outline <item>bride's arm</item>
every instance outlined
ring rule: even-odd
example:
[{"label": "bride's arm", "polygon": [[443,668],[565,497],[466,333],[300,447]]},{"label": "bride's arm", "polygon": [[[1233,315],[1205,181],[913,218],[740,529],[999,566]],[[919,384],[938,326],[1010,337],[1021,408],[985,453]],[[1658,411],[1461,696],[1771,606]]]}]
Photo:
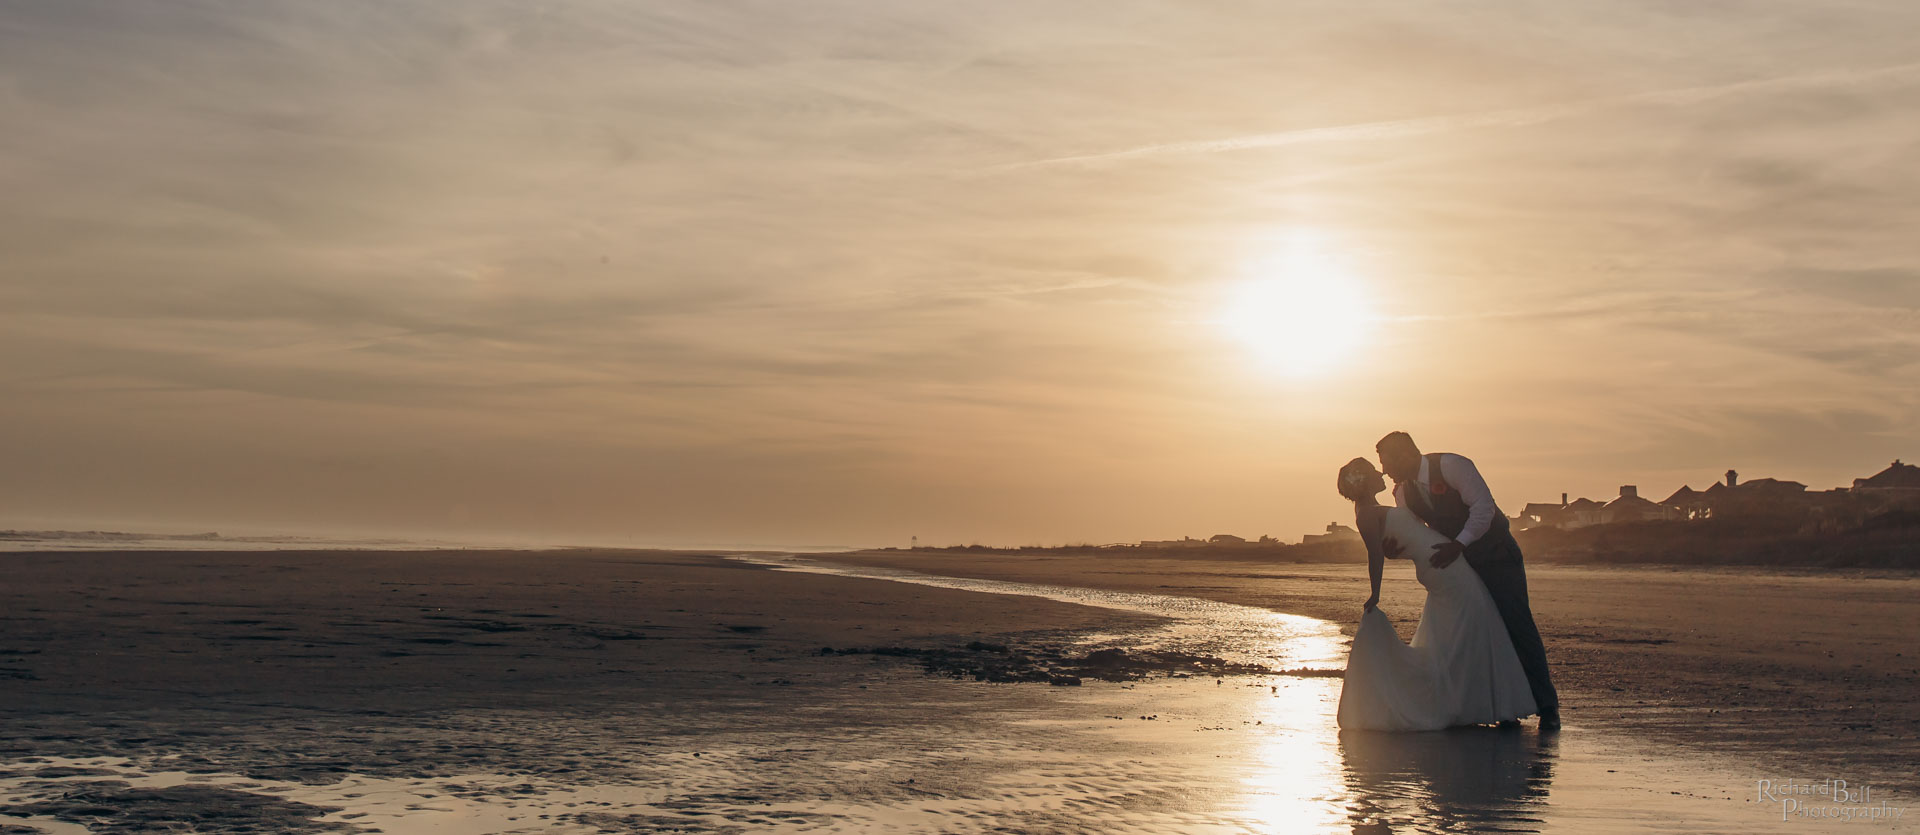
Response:
[{"label": "bride's arm", "polygon": [[1371,612],[1377,605],[1381,587],[1385,557],[1381,541],[1383,513],[1375,512],[1379,508],[1356,509],[1356,514],[1356,527],[1360,532],[1367,551],[1368,568],[1371,591],[1370,597],[1363,604],[1363,612]]}]

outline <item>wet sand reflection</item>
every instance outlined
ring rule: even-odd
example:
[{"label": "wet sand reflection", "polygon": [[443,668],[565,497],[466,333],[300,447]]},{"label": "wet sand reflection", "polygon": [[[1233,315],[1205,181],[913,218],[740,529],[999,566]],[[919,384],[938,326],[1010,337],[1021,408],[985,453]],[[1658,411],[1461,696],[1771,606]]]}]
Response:
[{"label": "wet sand reflection", "polygon": [[1350,822],[1354,833],[1437,831],[1542,831],[1557,750],[1557,737],[1513,729],[1471,727],[1424,733],[1393,733],[1374,731],[1347,731],[1339,733],[1339,747],[1347,788],[1351,795]]}]

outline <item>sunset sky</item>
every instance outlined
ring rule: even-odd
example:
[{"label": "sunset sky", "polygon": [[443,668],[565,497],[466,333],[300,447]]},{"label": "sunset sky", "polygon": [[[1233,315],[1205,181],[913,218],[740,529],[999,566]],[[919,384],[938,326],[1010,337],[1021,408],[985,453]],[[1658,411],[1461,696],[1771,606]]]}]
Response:
[{"label": "sunset sky", "polygon": [[1728,468],[1833,488],[1920,454],[1920,7],[1904,2],[1055,3],[234,0],[0,0],[0,529],[69,526],[535,537],[564,542],[839,544],[1108,542],[1228,533],[1294,538],[1352,514],[1333,490],[1335,470],[1391,429],[1478,460],[1500,504],[1707,485]]}]

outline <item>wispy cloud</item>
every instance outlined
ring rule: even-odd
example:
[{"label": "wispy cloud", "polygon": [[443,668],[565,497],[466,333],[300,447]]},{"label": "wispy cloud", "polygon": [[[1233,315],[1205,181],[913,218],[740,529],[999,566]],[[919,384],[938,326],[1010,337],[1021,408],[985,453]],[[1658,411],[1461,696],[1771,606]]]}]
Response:
[{"label": "wispy cloud", "polygon": [[1920,62],[1861,69],[1841,69],[1727,83],[1674,88],[1537,106],[1302,129],[1209,140],[1161,143],[1113,151],[1051,158],[996,166],[993,170],[1011,171],[1052,166],[1109,164],[1156,157],[1209,154],[1326,143],[1384,141],[1479,129],[1524,127],[1594,114],[1602,111],[1639,106],[1683,106],[1728,97],[1898,79],[1920,75]]}]

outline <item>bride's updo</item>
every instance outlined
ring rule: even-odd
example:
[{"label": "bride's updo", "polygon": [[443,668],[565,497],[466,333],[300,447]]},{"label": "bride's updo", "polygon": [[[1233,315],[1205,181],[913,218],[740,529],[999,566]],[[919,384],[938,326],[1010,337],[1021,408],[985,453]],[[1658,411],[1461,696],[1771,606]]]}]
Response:
[{"label": "bride's updo", "polygon": [[1367,486],[1377,472],[1371,462],[1362,456],[1351,460],[1340,469],[1337,485],[1338,494],[1351,501],[1359,501],[1368,494]]}]

